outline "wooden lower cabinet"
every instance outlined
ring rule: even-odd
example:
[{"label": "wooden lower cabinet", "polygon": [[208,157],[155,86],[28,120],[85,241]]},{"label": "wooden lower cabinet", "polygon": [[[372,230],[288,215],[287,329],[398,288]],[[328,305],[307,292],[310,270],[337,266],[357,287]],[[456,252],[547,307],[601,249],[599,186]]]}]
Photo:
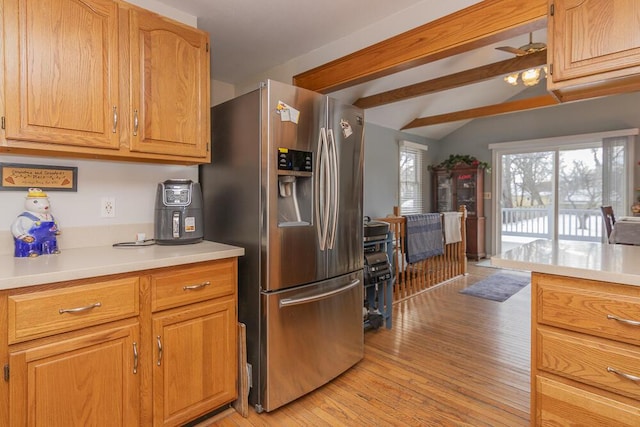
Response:
[{"label": "wooden lower cabinet", "polygon": [[539,273],[532,273],[532,345],[531,426],[555,425],[598,426],[637,426],[640,419],[640,323],[640,286],[633,286]]},{"label": "wooden lower cabinet", "polygon": [[218,260],[96,278],[49,284],[0,292],[0,361],[5,377],[0,383],[0,425],[61,427],[78,426],[175,426],[182,425],[232,402],[237,397],[237,258]]},{"label": "wooden lower cabinet", "polygon": [[139,339],[139,328],[136,321],[127,325],[105,328],[59,340],[29,343],[9,353],[10,378],[9,385],[10,426],[138,426],[140,422],[139,402],[140,382],[136,370],[138,360],[136,356]]},{"label": "wooden lower cabinet", "polygon": [[466,257],[473,260],[479,260],[486,257],[485,244],[485,217],[480,217],[478,218],[467,218],[466,223],[466,230],[467,234],[466,239]]},{"label": "wooden lower cabinet", "polygon": [[538,405],[535,415],[535,425],[578,426],[606,426],[627,427],[637,426],[640,418],[640,408],[636,405],[590,391],[539,375],[536,379],[536,398]]},{"label": "wooden lower cabinet", "polygon": [[233,298],[228,297],[194,305],[187,308],[170,310],[154,316],[153,325],[153,345],[155,349],[153,375],[153,426],[178,425],[202,415],[217,407],[234,400],[236,396],[236,371],[237,373],[235,302]]}]

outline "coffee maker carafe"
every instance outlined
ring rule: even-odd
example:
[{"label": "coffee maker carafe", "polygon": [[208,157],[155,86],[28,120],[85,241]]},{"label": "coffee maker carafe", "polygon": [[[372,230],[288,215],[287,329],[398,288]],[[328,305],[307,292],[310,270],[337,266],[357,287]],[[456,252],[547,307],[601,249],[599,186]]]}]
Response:
[{"label": "coffee maker carafe", "polygon": [[157,244],[166,245],[188,244],[200,242],[203,238],[204,232],[203,228],[202,199],[200,184],[187,179],[171,179],[158,184],[155,205],[155,240]]}]

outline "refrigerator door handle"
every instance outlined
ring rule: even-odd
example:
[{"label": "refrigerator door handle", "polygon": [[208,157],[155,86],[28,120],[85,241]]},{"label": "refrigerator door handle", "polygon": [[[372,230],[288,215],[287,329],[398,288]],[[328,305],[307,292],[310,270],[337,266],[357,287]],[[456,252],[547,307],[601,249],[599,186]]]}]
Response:
[{"label": "refrigerator door handle", "polygon": [[330,163],[331,197],[331,207],[332,211],[331,216],[331,225],[329,229],[329,234],[328,249],[333,249],[334,247],[336,237],[339,206],[339,199],[338,195],[339,183],[339,172],[337,150],[333,129],[328,129],[328,137],[330,153]]},{"label": "refrigerator door handle", "polygon": [[330,205],[329,201],[330,195],[329,175],[330,171],[328,146],[326,130],[323,126],[320,130],[318,145],[318,150],[319,166],[318,170],[319,178],[319,193],[316,202],[316,213],[318,220],[317,228],[320,248],[321,252],[327,249],[327,242],[329,222],[329,211]]},{"label": "refrigerator door handle", "polygon": [[286,298],[279,301],[279,308],[285,308],[285,307],[315,302],[321,300],[326,299],[338,294],[349,290],[360,284],[360,279],[355,279],[348,284],[340,288],[331,291],[325,292],[319,294],[306,297],[298,298]]},{"label": "refrigerator door handle", "polygon": [[321,129],[318,135],[317,153],[316,156],[318,164],[318,167],[316,171],[317,176],[316,179],[319,180],[318,193],[316,196],[315,205],[316,219],[316,228],[318,236],[319,246],[320,244],[320,250],[324,250],[323,238],[322,231],[322,216],[320,202],[320,194],[322,190],[322,185],[321,181],[322,171],[324,166],[323,163],[322,150],[323,146],[322,129]]}]

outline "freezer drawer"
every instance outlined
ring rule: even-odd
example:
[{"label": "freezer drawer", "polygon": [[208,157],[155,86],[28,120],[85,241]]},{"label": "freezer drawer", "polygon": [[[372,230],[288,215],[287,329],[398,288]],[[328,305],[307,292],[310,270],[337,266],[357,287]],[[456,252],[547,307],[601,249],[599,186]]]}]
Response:
[{"label": "freezer drawer", "polygon": [[264,366],[261,370],[265,376],[262,386],[262,409],[269,411],[277,408],[323,385],[355,364],[363,358],[364,339],[362,321],[363,275],[362,270],[336,278],[290,290],[262,295],[266,318],[266,348],[264,352]]}]

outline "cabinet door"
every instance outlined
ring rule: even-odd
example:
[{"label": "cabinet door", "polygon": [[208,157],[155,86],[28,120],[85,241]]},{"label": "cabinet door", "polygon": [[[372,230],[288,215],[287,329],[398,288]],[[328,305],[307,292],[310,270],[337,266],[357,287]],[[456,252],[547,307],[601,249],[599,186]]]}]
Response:
[{"label": "cabinet door", "polygon": [[478,182],[478,172],[474,169],[469,169],[465,170],[454,172],[455,192],[456,197],[455,206],[465,205],[467,209],[468,217],[475,217],[479,215],[478,210],[477,188]]},{"label": "cabinet door", "polygon": [[636,0],[554,0],[554,13],[550,20],[549,35],[553,67],[552,80],[555,82],[613,71],[640,65],[640,3]]},{"label": "cabinet door", "polygon": [[205,158],[209,156],[208,149],[210,138],[209,85],[209,59],[208,36],[205,32],[179,24],[146,11],[130,9],[131,85],[132,101],[130,147],[131,151]]},{"label": "cabinet door", "polygon": [[138,323],[130,325],[107,329],[101,331],[26,348],[22,350],[10,352],[9,360],[10,366],[10,426],[45,426],[49,427],[88,426],[139,426],[139,379],[136,370],[137,363]]},{"label": "cabinet door", "polygon": [[5,74],[6,140],[43,142],[62,145],[118,149],[119,135],[117,127],[118,85],[118,47],[117,4],[110,0],[5,0],[4,5]]},{"label": "cabinet door", "polygon": [[178,425],[195,418],[234,400],[236,395],[237,350],[235,297],[226,297],[171,310],[154,316],[153,325],[154,368],[153,373],[153,426]]},{"label": "cabinet door", "polygon": [[535,384],[533,391],[535,404],[532,413],[533,420],[532,425],[539,426],[596,426],[637,427],[640,416],[640,403],[629,399],[619,400],[608,395],[597,394],[588,390],[576,387],[538,375],[534,378]]},{"label": "cabinet door", "polygon": [[444,212],[458,210],[454,205],[453,194],[453,182],[451,177],[451,173],[444,171],[441,172],[435,172],[433,177],[435,190],[434,192],[435,200],[435,210],[438,212]]}]

